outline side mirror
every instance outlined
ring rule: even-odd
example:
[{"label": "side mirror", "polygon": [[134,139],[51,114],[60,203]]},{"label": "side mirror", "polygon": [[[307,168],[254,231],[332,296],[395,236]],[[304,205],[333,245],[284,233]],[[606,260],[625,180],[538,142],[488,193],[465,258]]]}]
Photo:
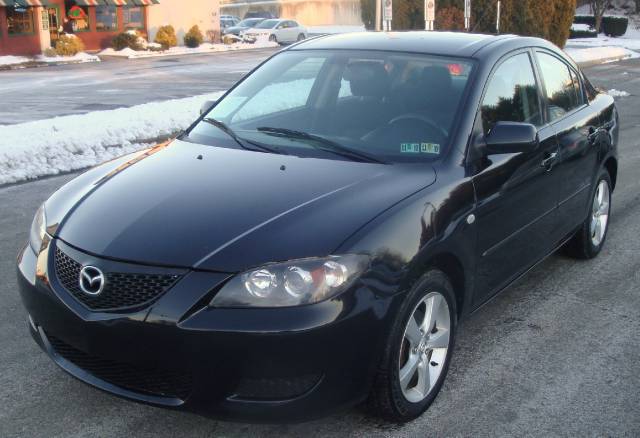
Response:
[{"label": "side mirror", "polygon": [[507,122],[497,122],[486,137],[486,149],[489,155],[493,154],[514,153],[519,152],[524,153],[534,151],[538,145],[537,127],[527,123]]},{"label": "side mirror", "polygon": [[200,109],[200,115],[207,113],[217,102],[218,101],[205,101],[202,105]]}]

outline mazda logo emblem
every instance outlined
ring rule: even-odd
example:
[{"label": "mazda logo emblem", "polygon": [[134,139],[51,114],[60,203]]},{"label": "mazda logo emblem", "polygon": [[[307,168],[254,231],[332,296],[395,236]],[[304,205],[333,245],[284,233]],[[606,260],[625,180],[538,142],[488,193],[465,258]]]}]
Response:
[{"label": "mazda logo emblem", "polygon": [[81,290],[88,295],[97,296],[103,291],[105,284],[105,276],[101,270],[92,266],[85,266],[80,270],[79,281],[79,285]]}]

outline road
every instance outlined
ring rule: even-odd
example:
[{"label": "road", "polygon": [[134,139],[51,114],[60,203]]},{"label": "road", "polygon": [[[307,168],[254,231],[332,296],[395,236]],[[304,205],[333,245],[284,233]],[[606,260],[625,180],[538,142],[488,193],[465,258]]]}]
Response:
[{"label": "road", "polygon": [[133,60],[115,58],[98,63],[79,64],[18,70],[0,71],[0,102],[11,102],[11,105],[0,105],[0,125],[12,124],[67,115],[126,107],[149,102],[188,97],[227,89],[262,60],[277,51],[270,48],[213,54],[150,58]]},{"label": "road", "polygon": [[595,84],[607,89],[616,88],[630,92],[632,96],[618,99],[622,125],[618,189],[614,192],[611,226],[606,246],[597,260],[579,262],[560,255],[552,256],[462,324],[451,367],[444,389],[428,412],[419,419],[405,426],[386,425],[367,416],[358,409],[313,422],[294,425],[252,425],[213,421],[189,414],[173,412],[127,402],[84,385],[65,374],[43,354],[28,335],[26,317],[18,296],[14,276],[15,254],[27,238],[28,225],[37,206],[59,186],[75,175],[66,175],[0,189],[0,347],[0,437],[45,437],[126,436],[159,437],[190,436],[260,437],[381,436],[640,436],[640,224],[640,59],[589,68],[587,72]]}]

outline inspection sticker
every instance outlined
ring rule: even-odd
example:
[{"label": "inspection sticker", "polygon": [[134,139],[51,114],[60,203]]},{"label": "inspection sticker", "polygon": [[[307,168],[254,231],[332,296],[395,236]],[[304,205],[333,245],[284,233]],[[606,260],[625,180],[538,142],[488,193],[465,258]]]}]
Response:
[{"label": "inspection sticker", "polygon": [[432,143],[401,143],[401,153],[419,153],[440,154],[440,144]]}]

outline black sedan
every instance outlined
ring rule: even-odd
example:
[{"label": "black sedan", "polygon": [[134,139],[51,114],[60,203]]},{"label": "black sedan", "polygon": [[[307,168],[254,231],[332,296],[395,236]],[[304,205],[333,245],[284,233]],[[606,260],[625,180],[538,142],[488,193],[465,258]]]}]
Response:
[{"label": "black sedan", "polygon": [[415,33],[366,33],[318,38],[292,46],[270,58],[230,90],[174,141],[97,166],[64,186],[42,205],[33,222],[29,242],[19,256],[18,277],[32,336],[53,361],[70,374],[95,387],[132,400],[214,416],[259,421],[295,421],[316,417],[366,401],[375,413],[392,421],[410,421],[428,408],[441,388],[451,360],[458,322],[559,248],[583,260],[597,256],[605,242],[617,172],[618,115],[612,98],[597,91],[572,60],[552,44],[536,38],[419,32]]}]

